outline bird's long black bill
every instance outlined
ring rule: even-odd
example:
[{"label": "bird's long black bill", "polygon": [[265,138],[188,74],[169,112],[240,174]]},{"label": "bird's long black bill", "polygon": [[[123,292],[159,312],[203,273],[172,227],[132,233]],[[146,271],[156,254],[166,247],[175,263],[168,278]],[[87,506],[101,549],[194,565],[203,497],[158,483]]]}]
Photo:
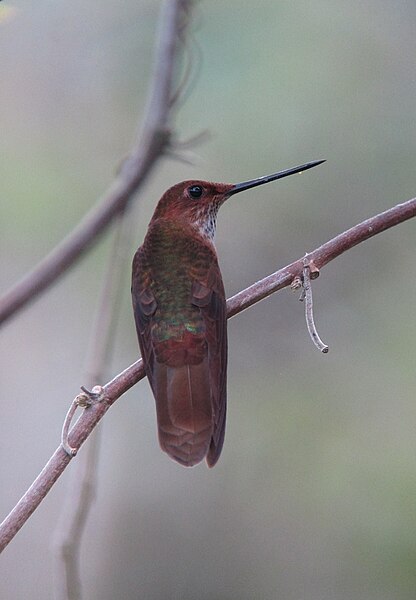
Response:
[{"label": "bird's long black bill", "polygon": [[236,184],[234,186],[229,193],[230,195],[261,185],[274,181],[278,179],[310,169],[321,164],[325,162],[325,160],[317,160],[319,161],[314,161],[292,168],[285,170],[269,175],[264,176],[259,178]]}]

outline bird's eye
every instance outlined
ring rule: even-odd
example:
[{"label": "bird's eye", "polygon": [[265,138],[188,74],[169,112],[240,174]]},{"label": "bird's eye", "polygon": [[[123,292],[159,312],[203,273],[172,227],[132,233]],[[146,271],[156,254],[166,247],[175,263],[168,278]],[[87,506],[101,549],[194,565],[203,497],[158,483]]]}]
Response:
[{"label": "bird's eye", "polygon": [[195,185],[188,188],[188,192],[191,197],[195,199],[197,199],[201,197],[203,192],[203,188],[202,187],[198,185]]}]

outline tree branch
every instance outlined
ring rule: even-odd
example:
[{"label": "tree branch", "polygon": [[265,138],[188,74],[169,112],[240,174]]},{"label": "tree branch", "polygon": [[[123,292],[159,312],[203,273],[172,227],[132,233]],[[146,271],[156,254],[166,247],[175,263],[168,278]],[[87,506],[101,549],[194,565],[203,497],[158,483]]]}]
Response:
[{"label": "tree branch", "polygon": [[[320,269],[331,261],[356,245],[396,225],[416,216],[416,197],[395,206],[356,225],[327,242],[307,255],[308,261],[313,261],[317,268]],[[228,318],[232,317],[275,292],[288,286],[296,276],[302,278],[303,264],[303,257],[261,280],[230,298],[227,303],[228,313]]]},{"label": "tree branch", "polygon": [[[306,256],[318,267],[321,268],[340,255],[354,246],[387,229],[416,216],[416,198],[415,198],[387,210],[358,224],[327,242]],[[0,526],[0,552],[6,547],[44,498],[72,458],[59,446],[35,481]],[[69,442],[72,447],[80,447],[113,403],[123,394],[145,376],[143,364],[141,358],[104,386],[104,398],[85,410],[73,428],[69,436]],[[304,256],[296,261],[243,290],[228,300],[227,309],[228,318],[234,316],[273,293],[290,285],[294,278],[302,276],[304,265]]]},{"label": "tree branch", "polygon": [[[67,486],[67,490],[53,538],[54,574],[54,598],[65,600],[76,600],[82,598],[80,568],[80,549],[87,520],[96,494],[97,480],[97,468],[101,435],[101,429],[97,427],[88,440],[85,447],[73,469]],[[128,245],[126,242],[130,239],[132,231],[132,221],[126,212],[119,216],[115,225],[114,240],[109,254],[107,271],[105,275],[91,332],[89,348],[86,355],[84,373],[87,387],[92,388],[96,381],[103,380],[108,362],[123,288],[121,284]]]},{"label": "tree branch", "polygon": [[154,167],[158,159],[168,147],[172,136],[170,119],[173,100],[177,99],[177,93],[173,88],[177,58],[177,45],[183,41],[184,31],[192,5],[192,0],[166,0],[158,37],[159,45],[156,55],[152,90],[149,97],[143,126],[128,157],[123,164],[117,177],[106,193],[102,197],[98,205],[89,212],[70,234],[47,255],[37,266],[0,298],[0,325],[51,285],[83,254],[94,245],[116,215],[121,213],[141,186]]}]

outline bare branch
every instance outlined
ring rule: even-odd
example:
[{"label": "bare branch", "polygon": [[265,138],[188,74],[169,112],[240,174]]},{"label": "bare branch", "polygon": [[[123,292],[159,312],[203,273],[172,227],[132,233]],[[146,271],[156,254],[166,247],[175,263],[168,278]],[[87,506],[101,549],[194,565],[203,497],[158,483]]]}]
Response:
[{"label": "bare branch", "polygon": [[[416,216],[416,197],[395,206],[356,225],[332,239],[308,254],[308,258],[313,261],[319,270],[331,261],[356,245],[383,231]],[[230,318],[277,291],[291,285],[292,281],[297,277],[301,277],[303,269],[303,257],[261,280],[230,298],[227,303],[228,311],[228,317]]]},{"label": "bare branch", "polygon": [[[53,538],[53,552],[55,560],[54,577],[55,599],[74,600],[82,598],[80,568],[80,549],[89,513],[95,498],[97,483],[97,469],[101,435],[101,431],[98,427],[89,438],[85,448],[76,463],[67,486],[67,491]],[[90,346],[85,361],[85,374],[88,387],[92,387],[96,381],[103,380],[108,361],[121,298],[123,271],[132,231],[132,220],[124,213],[117,219],[115,235],[108,259],[108,264],[92,329]],[[90,393],[85,390],[76,397],[66,418],[62,436],[62,445],[67,453],[71,454],[73,449],[68,444],[68,435],[69,423],[73,416],[74,405],[86,407],[101,398],[102,388],[95,386]]]},{"label": "bare branch", "polygon": [[96,495],[97,466],[101,433],[101,429],[97,428],[89,438],[85,449],[76,462],[76,468],[72,473],[68,482],[65,500],[54,537],[53,544],[55,562],[53,574],[54,596],[55,600],[77,600],[82,598],[82,591],[80,571],[81,564],[81,541],[89,513]]},{"label": "bare branch", "polygon": [[176,93],[174,89],[175,70],[178,54],[176,50],[184,35],[184,27],[188,20],[193,0],[166,0],[158,38],[159,46],[156,55],[152,90],[149,97],[143,126],[128,157],[122,166],[116,179],[98,203],[66,238],[29,273],[0,298],[0,324],[4,322],[53,283],[83,254],[91,248],[116,215],[121,213],[146,179],[169,144],[172,133],[171,128],[172,101]]},{"label": "bare branch", "polygon": [[[327,242],[309,254],[308,258],[313,261],[319,269],[352,247],[387,229],[416,216],[416,197],[402,204],[397,205],[355,226]],[[0,526],[0,552],[6,547],[37,507],[72,459],[60,445],[47,464],[31,486]],[[113,403],[123,394],[145,376],[143,363],[140,359],[127,368],[104,386],[105,401],[94,404],[85,410],[69,434],[69,442],[72,447],[79,448]],[[303,257],[240,292],[227,301],[227,313],[229,319],[275,292],[290,285],[296,277],[301,277],[303,270]]]},{"label": "bare branch", "polygon": [[[0,552],[6,547],[37,507],[62,473],[72,458],[60,445],[42,471],[9,515],[0,526]],[[72,447],[79,448],[88,437],[114,401],[129,389],[138,381],[144,377],[144,370],[141,359],[124,371],[105,386],[106,401],[96,403],[84,411],[69,435],[69,442]]]}]

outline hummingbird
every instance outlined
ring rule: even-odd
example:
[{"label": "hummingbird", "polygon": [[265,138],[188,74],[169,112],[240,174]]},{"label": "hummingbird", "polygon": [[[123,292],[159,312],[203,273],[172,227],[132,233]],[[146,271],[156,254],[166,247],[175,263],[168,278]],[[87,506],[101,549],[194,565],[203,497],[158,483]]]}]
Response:
[{"label": "hummingbird", "polygon": [[224,440],[226,416],[227,334],[226,296],[214,243],[217,213],[221,205],[229,198],[238,193],[317,166],[326,161],[318,160],[255,179],[236,184],[216,183],[199,180],[189,180],[178,183],[167,190],[158,202],[143,243],[134,256],[132,270],[132,301],[139,344],[146,372],[156,403],[159,442],[162,450],[181,465],[194,466],[205,458],[209,467],[213,467],[219,459]]}]

